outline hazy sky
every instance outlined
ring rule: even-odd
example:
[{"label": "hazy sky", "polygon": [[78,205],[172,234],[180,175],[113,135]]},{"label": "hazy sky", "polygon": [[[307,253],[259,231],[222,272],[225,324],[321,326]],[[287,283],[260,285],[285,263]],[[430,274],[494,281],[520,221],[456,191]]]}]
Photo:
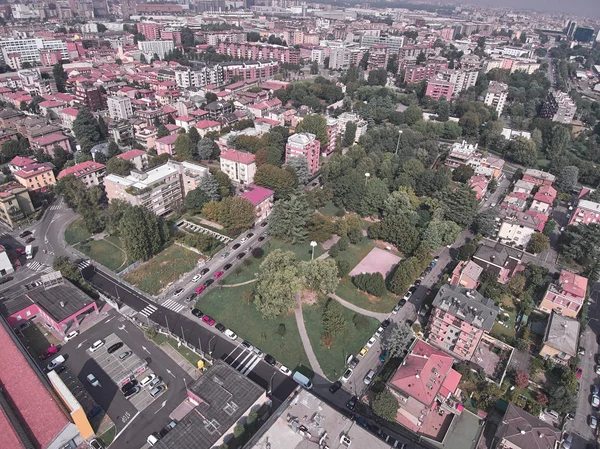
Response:
[{"label": "hazy sky", "polygon": [[478,4],[493,6],[506,6],[525,9],[534,9],[544,11],[562,12],[576,15],[600,17],[600,0],[467,0],[467,3]]}]

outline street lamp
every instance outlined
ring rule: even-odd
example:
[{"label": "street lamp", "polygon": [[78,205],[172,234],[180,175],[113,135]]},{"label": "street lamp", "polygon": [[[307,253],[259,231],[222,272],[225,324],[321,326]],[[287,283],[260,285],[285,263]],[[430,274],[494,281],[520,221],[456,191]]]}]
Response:
[{"label": "street lamp", "polygon": [[314,260],[314,250],[317,245],[317,242],[315,241],[311,241],[310,244],[312,251],[311,261],[312,260]]},{"label": "street lamp", "polygon": [[211,350],[210,345],[211,341],[217,336],[215,335],[214,335],[209,339],[208,344],[208,352],[211,357],[212,355],[213,350]]},{"label": "street lamp", "polygon": [[367,185],[369,177],[370,177],[370,173],[365,173],[365,185]]},{"label": "street lamp", "polygon": [[398,137],[397,144],[395,152],[396,155],[397,153],[399,148],[400,138],[403,132],[403,130],[399,130],[398,133]]}]

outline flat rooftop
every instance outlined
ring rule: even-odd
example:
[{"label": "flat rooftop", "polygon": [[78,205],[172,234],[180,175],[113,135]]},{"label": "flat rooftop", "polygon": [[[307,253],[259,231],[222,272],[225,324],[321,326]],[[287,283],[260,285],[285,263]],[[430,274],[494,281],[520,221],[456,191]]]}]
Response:
[{"label": "flat rooftop", "polygon": [[[326,434],[325,443],[331,448],[346,447],[340,444],[340,438],[344,433],[351,441],[350,447],[362,449],[389,449],[390,445],[377,438],[348,418],[332,408],[302,388],[297,395],[279,417],[264,433],[253,447],[257,449],[272,449],[276,448],[297,449],[319,448],[319,439]],[[300,426],[306,427],[307,431],[300,433]]]},{"label": "flat rooftop", "polygon": [[174,167],[171,164],[167,163],[146,172],[138,172],[132,169],[132,173],[126,177],[114,174],[110,174],[105,177],[105,181],[108,181],[128,187],[132,186],[139,189],[143,189],[158,183],[170,176],[178,173],[178,169]]}]

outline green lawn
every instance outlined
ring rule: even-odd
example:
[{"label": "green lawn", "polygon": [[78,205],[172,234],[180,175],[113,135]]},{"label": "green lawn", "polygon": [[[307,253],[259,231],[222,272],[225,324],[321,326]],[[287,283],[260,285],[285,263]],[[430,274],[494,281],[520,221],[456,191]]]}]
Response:
[{"label": "green lawn", "polygon": [[335,293],[343,299],[357,306],[370,311],[383,313],[390,312],[397,304],[400,298],[387,291],[383,296],[378,298],[373,296],[368,295],[354,286],[349,278],[342,278],[339,283]]},{"label": "green lawn", "polygon": [[[306,241],[295,245],[290,244],[274,238],[270,238],[262,247],[266,254],[260,259],[256,259],[250,255],[245,258],[243,264],[238,264],[232,269],[223,282],[227,285],[232,285],[248,281],[255,278],[255,275],[258,271],[260,265],[268,253],[277,249],[284,251],[292,251],[296,256],[297,260],[310,260],[311,256],[311,247]],[[320,245],[315,248],[315,258],[323,254],[323,250]]]},{"label": "green lawn", "polygon": [[117,427],[113,426],[112,427],[105,432],[105,433],[100,436],[100,438],[104,443],[106,448],[110,447],[109,446],[113,441],[116,435],[116,428]]},{"label": "green lawn", "polygon": [[162,334],[158,333],[153,339],[154,343],[160,346],[162,344],[168,344],[176,350],[193,366],[197,369],[198,361],[202,360],[200,356],[183,345],[178,345],[179,341]]},{"label": "green lawn", "polygon": [[82,218],[78,218],[71,223],[67,228],[64,235],[66,241],[68,245],[73,245],[84,240],[88,239],[91,235],[84,227]]},{"label": "green lawn", "polygon": [[170,283],[177,280],[184,274],[194,269],[197,265],[198,254],[176,245],[171,245],[156,256],[133,271],[124,276],[125,280],[135,285],[142,290],[152,295],[156,295]]},{"label": "green lawn", "polygon": [[126,253],[121,248],[119,239],[116,237],[107,237],[106,239],[96,240],[91,240],[87,242],[74,245],[74,247],[85,254],[92,259],[114,271],[119,271],[123,269],[128,265]]},{"label": "green lawn", "polygon": [[331,201],[328,201],[325,205],[325,206],[317,210],[322,214],[325,215],[332,217],[337,217],[337,215],[338,211],[342,209],[338,207]]},{"label": "green lawn", "polygon": [[345,361],[350,354],[357,354],[375,332],[380,323],[374,318],[367,318],[369,325],[364,329],[358,329],[353,323],[355,312],[348,309],[344,308],[344,315],[347,322],[345,331],[340,334],[334,336],[334,345],[330,348],[324,347],[321,343],[321,337],[324,332],[322,321],[322,305],[305,306],[303,309],[304,320],[308,335],[313,349],[321,367],[325,374],[331,381],[335,381],[342,375],[345,368]]},{"label": "green lawn", "polygon": [[[197,302],[196,307],[235,332],[242,338],[247,340],[252,344],[258,347],[264,352],[272,355],[291,370],[300,364],[310,366],[301,341],[293,312],[273,320],[265,320],[252,303],[248,304],[242,296],[243,292],[251,290],[252,285],[227,288],[216,288]],[[284,323],[286,331],[283,337],[278,332],[280,323]]]}]

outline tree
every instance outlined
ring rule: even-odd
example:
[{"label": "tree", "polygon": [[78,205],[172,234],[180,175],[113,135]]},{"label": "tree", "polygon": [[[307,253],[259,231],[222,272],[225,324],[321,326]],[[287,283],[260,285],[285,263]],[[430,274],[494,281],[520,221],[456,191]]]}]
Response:
[{"label": "tree", "polygon": [[455,168],[452,175],[453,180],[458,182],[465,183],[475,174],[474,169],[469,165],[465,164],[463,165],[459,165],[459,167]]},{"label": "tree", "polygon": [[579,169],[577,166],[569,165],[561,169],[557,177],[556,184],[557,189],[562,192],[566,193],[570,193],[575,187],[577,183],[579,175]]},{"label": "tree", "polygon": [[328,143],[327,122],[324,116],[319,114],[312,114],[304,117],[304,119],[297,125],[296,130],[297,133],[304,132],[314,134],[323,147],[327,141]]},{"label": "tree", "polygon": [[406,214],[396,214],[394,215],[386,216],[379,223],[375,223],[368,228],[368,236],[373,239],[380,239],[395,245],[398,249],[406,254],[410,254],[415,250],[419,243],[419,233],[415,226]]},{"label": "tree", "polygon": [[458,253],[458,259],[463,261],[467,261],[471,259],[471,258],[475,253],[477,249],[476,245],[472,243],[466,243],[466,244],[460,247]]},{"label": "tree", "polygon": [[160,219],[152,212],[142,206],[133,206],[124,210],[122,216],[119,227],[119,232],[123,243],[124,249],[130,260],[147,260],[159,252],[163,244],[167,237]]},{"label": "tree", "polygon": [[175,141],[174,148],[176,155],[180,158],[184,160],[192,160],[195,148],[190,138],[187,134],[180,134]]},{"label": "tree", "polygon": [[288,158],[284,168],[288,167],[292,169],[296,176],[297,181],[300,186],[306,186],[311,178],[311,175],[306,158],[298,156]]},{"label": "tree", "polygon": [[444,220],[431,220],[421,235],[421,239],[426,242],[430,248],[435,249],[453,243],[462,229],[460,226],[452,221]]},{"label": "tree", "polygon": [[543,230],[543,234],[549,237],[553,234],[556,228],[556,221],[554,221],[551,217],[546,223]]},{"label": "tree", "polygon": [[250,201],[245,198],[237,196],[235,197],[225,197],[220,203],[219,222],[228,232],[238,232],[249,228],[254,224],[255,216],[255,212],[254,207]]},{"label": "tree", "polygon": [[361,290],[365,291],[370,294],[379,297],[383,295],[386,290],[385,281],[381,273],[362,273],[352,278],[352,281],[355,286]]},{"label": "tree", "polygon": [[367,84],[373,86],[385,86],[387,83],[387,69],[383,68],[378,68],[380,69],[371,70],[368,75]]},{"label": "tree", "polygon": [[418,121],[423,119],[423,113],[421,108],[414,104],[411,104],[404,112],[404,117],[405,123],[410,126],[414,125]]},{"label": "tree", "polygon": [[57,181],[55,189],[56,193],[62,196],[65,202],[72,210],[77,211],[79,205],[83,200],[86,194],[86,187],[82,180],[73,175],[69,175],[62,178]]},{"label": "tree", "polygon": [[107,174],[113,174],[111,173],[117,174],[123,176],[128,176],[135,167],[131,161],[122,159],[116,156],[108,160],[106,166],[106,170]]},{"label": "tree", "polygon": [[257,308],[263,317],[267,319],[272,319],[278,316],[286,313],[290,309],[296,307],[296,300],[295,296],[303,287],[302,282],[298,274],[294,252],[283,252],[279,248],[267,255],[267,256],[261,264],[259,271],[256,277],[255,290],[255,303]]},{"label": "tree", "polygon": [[547,250],[550,246],[550,242],[548,237],[544,234],[539,232],[535,232],[531,237],[528,243],[528,248],[527,246],[528,251],[534,254],[537,254]]},{"label": "tree", "polygon": [[209,160],[215,158],[219,151],[218,147],[214,141],[208,138],[204,137],[198,141],[196,146],[196,150],[198,157],[198,159],[203,160]]},{"label": "tree", "polygon": [[409,325],[405,322],[394,323],[394,325],[384,335],[382,339],[382,346],[387,352],[389,357],[401,357],[408,348],[413,337],[413,332]]},{"label": "tree", "polygon": [[343,306],[334,299],[328,299],[323,310],[323,326],[326,334],[335,335],[343,331],[347,325],[347,321],[344,315],[344,311]]},{"label": "tree", "polygon": [[160,124],[160,125],[157,130],[157,138],[161,138],[170,135],[170,133],[168,129],[164,124]]},{"label": "tree", "polygon": [[307,234],[307,225],[311,217],[313,212],[309,206],[305,195],[292,195],[289,200],[281,200],[276,203],[270,217],[270,221],[269,234],[294,244],[305,239]]},{"label": "tree", "polygon": [[255,184],[275,191],[275,195],[276,199],[288,198],[297,187],[297,180],[293,171],[294,170],[286,170],[267,163],[257,168],[254,178],[254,182]]},{"label": "tree", "polygon": [[100,141],[100,134],[98,128],[98,123],[94,118],[93,114],[85,107],[81,107],[78,111],[76,118],[73,123],[73,131],[79,143],[83,146],[82,139],[87,139],[93,144]]},{"label": "tree", "polygon": [[472,227],[475,232],[481,234],[485,236],[490,236],[494,233],[497,213],[492,209],[488,209],[483,212],[477,215],[473,221]]},{"label": "tree", "polygon": [[392,293],[399,294],[404,294],[420,274],[415,259],[411,257],[403,260],[397,265],[388,282],[388,288]]},{"label": "tree", "polygon": [[304,283],[308,289],[324,294],[333,293],[337,287],[339,281],[338,276],[338,268],[335,260],[331,259],[317,260],[303,261],[299,263],[298,268],[299,275],[304,278]]},{"label": "tree", "polygon": [[416,62],[418,64],[423,64],[427,59],[426,55],[422,51],[417,55]]},{"label": "tree", "polygon": [[203,207],[210,199],[204,190],[198,187],[190,192],[186,195],[184,202],[187,209],[191,212],[196,214],[201,212]]},{"label": "tree", "polygon": [[66,92],[65,85],[66,81],[68,77],[61,63],[57,63],[57,64],[53,66],[53,71],[52,71],[58,92],[62,92],[62,93]]},{"label": "tree", "polygon": [[437,120],[440,122],[448,122],[449,118],[450,110],[450,104],[443,95],[438,102],[436,108],[437,116],[438,114]]},{"label": "tree", "polygon": [[100,137],[100,141],[105,141],[108,137],[108,127],[105,122],[102,116],[99,116],[97,121],[98,125],[98,130]]},{"label": "tree", "polygon": [[196,147],[201,138],[199,133],[196,127],[192,126],[187,133],[194,147]]},{"label": "tree", "polygon": [[186,26],[181,29],[181,41],[184,48],[193,47],[195,44],[195,37],[193,32],[190,28]]},{"label": "tree", "polygon": [[517,371],[515,375],[515,382],[517,387],[520,388],[526,388],[529,384],[529,375],[527,372],[523,371]]},{"label": "tree", "polygon": [[68,160],[72,159],[72,155],[64,150],[62,147],[57,146],[53,150],[54,155],[52,161],[58,171],[62,170]]},{"label": "tree", "polygon": [[458,224],[465,227],[471,225],[477,212],[478,204],[475,192],[469,187],[465,185],[448,192],[447,193],[444,199],[444,218],[453,221]]},{"label": "tree", "polygon": [[352,121],[351,121],[347,123],[343,138],[342,143],[344,147],[348,147],[354,144],[356,135],[357,127],[356,123]]},{"label": "tree", "polygon": [[107,28],[104,24],[100,23],[96,23],[97,29],[99,33],[103,33],[107,31]]},{"label": "tree", "polygon": [[506,148],[505,153],[508,158],[517,163],[527,166],[535,166],[537,162],[537,151],[535,143],[531,140],[526,139],[522,137],[518,137],[515,139],[511,139]]},{"label": "tree", "polygon": [[110,159],[122,153],[119,147],[115,142],[111,140],[109,143],[108,148],[108,159]]},{"label": "tree", "polygon": [[198,183],[198,188],[202,189],[206,194],[210,201],[217,201],[220,199],[219,188],[219,184],[214,175],[209,172],[203,174]]},{"label": "tree", "polygon": [[60,272],[63,277],[73,282],[78,283],[84,282],[82,276],[77,266],[74,262],[71,262],[68,256],[56,256],[53,261],[53,269]]},{"label": "tree", "polygon": [[390,422],[394,422],[398,413],[399,405],[398,401],[393,393],[386,389],[376,394],[372,401],[371,406],[374,413],[378,416]]}]

